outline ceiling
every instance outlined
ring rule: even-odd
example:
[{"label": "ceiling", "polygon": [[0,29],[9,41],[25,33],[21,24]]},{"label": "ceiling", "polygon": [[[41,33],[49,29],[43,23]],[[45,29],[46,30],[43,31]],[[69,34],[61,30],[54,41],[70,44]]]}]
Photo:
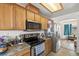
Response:
[{"label": "ceiling", "polygon": [[[39,8],[41,15],[42,15],[50,19],[56,17],[63,15],[64,15],[75,12],[79,11],[79,7],[78,9],[79,5],[78,3],[62,3],[62,4],[64,8],[64,9],[59,11],[53,12],[53,13],[49,11],[45,8],[39,3],[32,3],[32,5],[37,6],[35,7]],[[20,5],[24,7],[28,4],[26,3],[17,3]]]},{"label": "ceiling", "polygon": [[79,5],[78,3],[63,3],[63,5],[64,9],[56,12],[50,13],[52,12],[50,12],[42,6],[41,5],[36,3],[37,4],[32,4],[35,6],[39,8],[41,13],[47,17],[50,18],[58,17],[59,16],[71,13],[78,11],[79,11],[79,7],[78,9]]}]

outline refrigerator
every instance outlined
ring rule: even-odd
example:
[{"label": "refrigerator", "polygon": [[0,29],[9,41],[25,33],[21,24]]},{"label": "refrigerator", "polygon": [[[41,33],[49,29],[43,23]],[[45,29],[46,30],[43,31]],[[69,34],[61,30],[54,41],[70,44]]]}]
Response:
[{"label": "refrigerator", "polygon": [[52,51],[54,52],[58,52],[60,50],[61,46],[60,39],[61,41],[60,36],[60,28],[59,24],[53,23],[54,24],[50,24],[52,25],[48,27],[50,28],[46,31],[45,32],[46,37],[47,37],[51,38],[52,44]]},{"label": "refrigerator", "polygon": [[54,23],[54,26],[50,29],[53,29],[53,32],[51,37],[52,43],[52,51],[54,52],[58,52],[60,50],[61,46],[61,42],[59,41],[61,41],[60,36],[60,25],[56,23]]}]

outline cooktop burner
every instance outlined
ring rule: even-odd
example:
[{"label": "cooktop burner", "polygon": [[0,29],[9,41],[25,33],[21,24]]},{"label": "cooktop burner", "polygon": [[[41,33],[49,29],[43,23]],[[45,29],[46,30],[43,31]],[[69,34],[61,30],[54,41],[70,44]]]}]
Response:
[{"label": "cooktop burner", "polygon": [[39,39],[41,40],[32,41],[26,42],[28,44],[32,46],[36,46],[36,45],[40,44],[46,40]]}]

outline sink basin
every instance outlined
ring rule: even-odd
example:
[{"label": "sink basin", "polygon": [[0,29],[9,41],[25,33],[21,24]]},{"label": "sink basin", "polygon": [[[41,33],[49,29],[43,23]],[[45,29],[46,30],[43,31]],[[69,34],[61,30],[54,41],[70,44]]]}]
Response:
[{"label": "sink basin", "polygon": [[17,51],[21,51],[23,49],[19,48],[16,48]]},{"label": "sink basin", "polygon": [[25,45],[21,43],[22,44],[18,44],[16,47],[16,50],[19,51],[23,50],[25,47]]},{"label": "sink basin", "polygon": [[19,46],[15,48],[17,49],[15,50],[19,51],[23,50],[23,46]]}]

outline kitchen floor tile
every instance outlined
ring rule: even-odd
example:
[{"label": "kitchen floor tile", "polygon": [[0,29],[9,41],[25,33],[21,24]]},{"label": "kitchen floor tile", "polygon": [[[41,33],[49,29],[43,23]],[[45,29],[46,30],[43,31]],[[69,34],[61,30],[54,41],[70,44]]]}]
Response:
[{"label": "kitchen floor tile", "polygon": [[59,51],[55,53],[53,52],[49,53],[48,56],[78,56],[78,55],[75,50],[74,43],[73,41],[67,40],[61,40],[61,47]]}]

